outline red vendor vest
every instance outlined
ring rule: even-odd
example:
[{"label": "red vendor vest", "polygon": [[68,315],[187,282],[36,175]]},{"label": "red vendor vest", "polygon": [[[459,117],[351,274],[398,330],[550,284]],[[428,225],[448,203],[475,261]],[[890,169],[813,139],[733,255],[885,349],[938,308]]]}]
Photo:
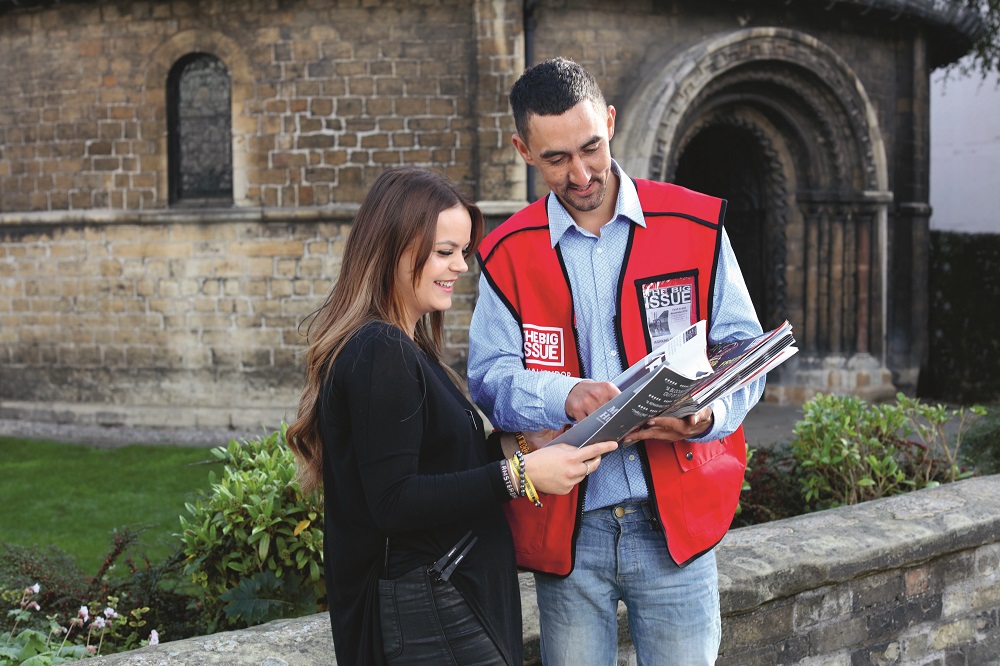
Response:
[{"label": "red vendor vest", "polygon": [[[632,224],[617,288],[616,334],[620,357],[626,361],[623,370],[652,350],[652,340],[664,332],[666,313],[690,311],[690,321],[678,322],[683,327],[710,318],[725,202],[672,184],[635,180],[647,227]],[[487,236],[477,252],[482,272],[521,328],[524,342],[522,353],[525,368],[582,377],[571,291],[559,247],[551,248],[545,197],[524,208]],[[738,503],[746,464],[745,438],[741,427],[729,437],[706,443],[647,441],[635,444],[644,462],[651,504],[659,516],[671,558],[682,567],[714,547],[729,529]],[[566,577],[574,569],[575,539],[584,500],[578,485],[568,496],[546,495],[541,509],[523,497],[504,505],[513,536],[519,568]]]}]

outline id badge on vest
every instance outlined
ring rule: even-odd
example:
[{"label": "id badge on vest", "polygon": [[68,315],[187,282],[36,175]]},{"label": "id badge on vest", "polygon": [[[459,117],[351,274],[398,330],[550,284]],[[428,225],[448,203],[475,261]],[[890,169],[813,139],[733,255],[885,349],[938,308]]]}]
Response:
[{"label": "id badge on vest", "polygon": [[641,312],[647,340],[650,347],[654,349],[675,335],[698,321],[697,294],[697,272],[651,277],[636,282],[637,295],[641,304]]}]

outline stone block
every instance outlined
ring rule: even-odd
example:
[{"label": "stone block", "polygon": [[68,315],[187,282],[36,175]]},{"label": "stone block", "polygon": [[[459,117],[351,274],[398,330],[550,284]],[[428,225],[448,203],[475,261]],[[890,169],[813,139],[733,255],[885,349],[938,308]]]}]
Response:
[{"label": "stone block", "polygon": [[885,607],[897,604],[903,595],[903,577],[900,571],[890,571],[876,574],[850,583],[853,590],[853,603],[856,610],[871,607]]},{"label": "stone block", "polygon": [[800,632],[809,628],[835,619],[850,613],[852,609],[852,593],[850,587],[824,587],[805,592],[796,599],[794,607],[794,619],[795,631]]},{"label": "stone block", "polygon": [[827,625],[816,628],[809,633],[810,650],[814,653],[828,653],[860,644],[868,637],[866,620],[861,617],[853,617],[833,622]]},{"label": "stone block", "polygon": [[791,633],[794,623],[794,604],[786,601],[772,604],[760,608],[758,612],[752,614],[730,617],[723,627],[723,643],[735,650],[740,651],[760,644],[770,644]]}]

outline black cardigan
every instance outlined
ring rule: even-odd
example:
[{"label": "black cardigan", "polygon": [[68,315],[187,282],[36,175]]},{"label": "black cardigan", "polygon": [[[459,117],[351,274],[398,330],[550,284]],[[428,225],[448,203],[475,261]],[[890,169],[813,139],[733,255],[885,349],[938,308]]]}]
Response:
[{"label": "black cardigan", "polygon": [[488,452],[481,417],[436,362],[430,359],[398,328],[379,322],[366,324],[343,348],[321,392],[320,428],[322,437],[325,504],[325,577],[338,664],[372,663],[372,650],[381,650],[381,635],[368,644],[361,644],[366,586],[382,566],[389,538],[388,577],[396,577],[416,567],[432,564],[470,530],[479,539],[450,579],[488,630],[508,664],[522,664],[521,610],[512,538],[500,505],[509,498],[497,461],[501,455],[496,444]]}]

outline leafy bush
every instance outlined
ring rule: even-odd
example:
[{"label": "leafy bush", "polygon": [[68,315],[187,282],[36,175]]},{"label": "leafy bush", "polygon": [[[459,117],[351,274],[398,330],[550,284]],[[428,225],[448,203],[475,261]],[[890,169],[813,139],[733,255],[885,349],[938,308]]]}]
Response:
[{"label": "leafy bush", "polygon": [[[54,548],[25,547],[0,543],[0,601],[11,608],[0,620],[0,666],[43,666],[75,661],[87,656],[129,650],[159,639],[146,617],[151,608],[142,604],[151,574],[160,568],[137,565],[127,553],[138,539],[138,533],[130,530],[115,531],[110,551],[97,575],[92,578],[83,574],[70,556]],[[162,610],[170,612],[166,600],[172,593],[159,588],[155,593]],[[160,580],[157,576],[155,586],[160,588]],[[178,604],[181,611],[186,604]]]},{"label": "leafy bush", "polygon": [[156,630],[150,630],[148,640],[140,641],[137,636],[138,629],[146,624],[141,614],[148,609],[135,609],[127,616],[118,613],[115,608],[120,600],[110,596],[103,612],[95,608],[93,614],[87,606],[81,606],[75,616],[68,619],[65,626],[60,622],[58,614],[46,615],[48,633],[30,627],[38,622],[35,613],[43,610],[37,600],[42,588],[37,582],[21,591],[19,604],[6,613],[14,621],[11,630],[0,635],[0,666],[50,666],[101,654],[103,648],[118,645],[117,651],[124,651],[145,645],[159,643]]},{"label": "leafy bush", "polygon": [[982,417],[971,424],[965,438],[965,445],[962,451],[962,459],[970,465],[974,466],[980,474],[993,474],[1000,473],[1000,404],[990,408]]},{"label": "leafy bush", "polygon": [[734,528],[763,523],[803,514],[809,511],[800,491],[800,482],[801,470],[796,460],[787,449],[751,449],[748,453],[748,465],[738,513],[732,524]]},{"label": "leafy bush", "polygon": [[186,506],[189,516],[181,516],[183,550],[185,557],[185,571],[203,591],[205,620],[210,631],[221,625],[230,628],[248,626],[280,617],[292,617],[324,609],[325,595],[322,562],[323,536],[322,500],[314,496],[304,496],[295,480],[295,462],[285,438],[286,427],[283,423],[280,430],[264,437],[242,443],[232,440],[227,446],[213,449],[212,456],[226,463],[220,480],[211,472],[211,489]]},{"label": "leafy bush", "polygon": [[[803,405],[803,418],[795,425],[791,451],[802,470],[801,484],[805,501],[812,510],[852,504],[967,477],[972,473],[959,468],[958,457],[962,437],[971,419],[983,413],[982,408],[950,410],[941,405],[927,405],[899,393],[895,404],[870,405],[856,396],[818,395]],[[956,417],[960,420],[953,440],[945,426]],[[915,433],[920,441],[908,439]]]},{"label": "leafy bush", "polygon": [[[40,591],[35,594],[34,601],[55,619],[65,625],[78,615],[81,606],[112,606],[127,616],[137,609],[146,614],[154,604],[158,610],[146,617],[138,627],[150,625],[130,641],[134,643],[148,635],[149,627],[174,624],[183,619],[191,598],[178,591],[176,583],[180,576],[178,571],[172,575],[170,562],[155,566],[140,555],[138,561],[133,553],[138,547],[140,533],[129,528],[114,531],[109,551],[96,575],[88,576],[77,566],[73,557],[54,547],[27,547],[0,542],[0,600],[8,604],[19,598],[25,588],[38,584]],[[50,623],[37,617],[16,620],[14,614],[0,620],[0,631],[12,632],[12,624],[19,621],[41,631],[50,629]],[[123,645],[114,643],[110,648],[128,649]]]}]

